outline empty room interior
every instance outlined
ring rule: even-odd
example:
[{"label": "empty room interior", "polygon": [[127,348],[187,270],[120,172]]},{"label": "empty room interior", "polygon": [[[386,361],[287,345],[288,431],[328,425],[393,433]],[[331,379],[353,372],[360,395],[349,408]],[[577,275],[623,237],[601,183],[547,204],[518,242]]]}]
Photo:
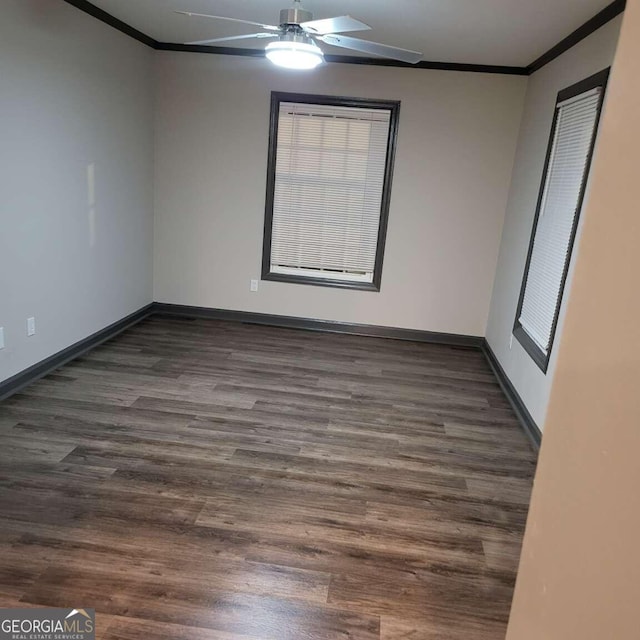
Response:
[{"label": "empty room interior", "polygon": [[0,637],[90,640],[637,640],[640,593],[640,358],[638,278],[640,274],[640,0],[303,0],[1,0],[0,25]]}]

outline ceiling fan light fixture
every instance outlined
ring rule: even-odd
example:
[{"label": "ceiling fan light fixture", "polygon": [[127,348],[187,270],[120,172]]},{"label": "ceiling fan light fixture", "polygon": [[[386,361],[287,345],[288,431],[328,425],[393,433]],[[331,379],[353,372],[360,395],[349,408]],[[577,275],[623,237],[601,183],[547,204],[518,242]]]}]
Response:
[{"label": "ceiling fan light fixture", "polygon": [[282,39],[278,41],[269,43],[265,49],[266,57],[274,64],[281,67],[297,70],[308,70],[313,69],[324,62],[324,57],[321,49],[314,42],[307,38],[303,39],[299,37],[291,37],[286,39]]},{"label": "ceiling fan light fixture", "polygon": [[314,20],[312,13],[302,8],[300,0],[293,0],[293,7],[280,11],[280,21],[277,26],[230,17],[179,11],[175,13],[237,23],[260,27],[263,31],[256,33],[245,34],[194,41],[184,44],[205,46],[230,41],[236,41],[265,38],[278,38],[265,48],[266,57],[274,64],[285,68],[297,70],[311,70],[324,62],[324,55],[316,40],[328,45],[416,65],[422,58],[422,53],[344,35],[349,32],[370,30],[370,26],[347,15]]}]

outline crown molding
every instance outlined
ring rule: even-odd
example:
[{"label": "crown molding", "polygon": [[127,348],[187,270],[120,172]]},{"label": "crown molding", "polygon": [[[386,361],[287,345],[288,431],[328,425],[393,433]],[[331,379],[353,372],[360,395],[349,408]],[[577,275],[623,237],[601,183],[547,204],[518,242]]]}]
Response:
[{"label": "crown molding", "polygon": [[105,11],[97,7],[86,0],[65,0],[63,1],[75,7],[130,37],[156,50],[158,43],[155,39],[134,28]]},{"label": "crown molding", "polygon": [[[526,67],[502,65],[490,65],[428,61],[422,61],[416,64],[410,64],[388,59],[329,54],[325,55],[326,61],[330,63],[350,64],[387,67],[501,74],[523,76],[531,75],[581,41],[624,11],[627,0],[615,0],[612,3]],[[155,50],[241,56],[246,57],[264,58],[264,50],[258,49],[184,44],[161,42],[152,38],[85,0],[62,0]]]},{"label": "crown molding", "polygon": [[[326,62],[333,63],[413,69],[423,69],[501,74],[527,76],[528,71],[526,67],[439,62],[433,61],[423,61],[413,64],[388,59],[357,56],[326,54],[324,56]],[[259,49],[231,47],[181,44],[158,42],[155,48],[161,51],[167,51],[222,55],[229,55],[258,58],[265,58],[264,50]]]},{"label": "crown molding", "polygon": [[626,4],[626,0],[615,0],[613,2],[569,35],[530,64],[527,68],[527,74],[531,75],[567,51],[619,15],[625,10]]}]

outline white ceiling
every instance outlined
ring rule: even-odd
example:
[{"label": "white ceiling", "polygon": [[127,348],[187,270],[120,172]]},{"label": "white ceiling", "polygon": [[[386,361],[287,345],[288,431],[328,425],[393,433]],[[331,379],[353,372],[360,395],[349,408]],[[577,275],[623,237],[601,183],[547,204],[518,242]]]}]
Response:
[{"label": "white ceiling", "polygon": [[[315,19],[348,14],[370,25],[373,30],[353,35],[386,44],[423,51],[425,60],[448,62],[500,65],[526,66],[609,4],[611,0],[304,0],[304,7],[313,12]],[[254,32],[252,27],[203,19],[189,18],[174,13],[174,9],[227,16],[273,24],[278,24],[279,9],[291,6],[290,0],[90,0],[93,4],[159,41],[175,43]],[[250,40],[235,45],[245,47],[264,48],[264,41]],[[324,46],[327,52],[351,55],[350,51]]]}]

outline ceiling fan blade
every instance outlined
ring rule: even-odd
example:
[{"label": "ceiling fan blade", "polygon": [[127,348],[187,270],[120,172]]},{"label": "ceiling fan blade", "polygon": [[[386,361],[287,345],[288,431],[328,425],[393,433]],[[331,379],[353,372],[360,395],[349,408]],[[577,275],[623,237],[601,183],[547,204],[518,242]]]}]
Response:
[{"label": "ceiling fan blade", "polygon": [[331,34],[367,30],[371,30],[370,26],[347,15],[343,16],[304,22],[300,24],[305,30],[315,34]]},{"label": "ceiling fan blade", "polygon": [[195,13],[186,11],[175,11],[175,13],[191,17],[200,17],[228,21],[243,24],[247,24],[260,27],[266,30],[279,32],[280,28],[277,26],[264,24],[256,22],[221,16],[217,16],[206,14]]},{"label": "ceiling fan blade", "polygon": [[203,40],[188,42],[184,44],[191,45],[204,45],[228,41],[241,40],[245,39],[260,38],[269,38],[278,37],[278,34],[274,33],[257,33],[253,34],[249,34],[218,38]]},{"label": "ceiling fan blade", "polygon": [[335,46],[393,59],[413,64],[419,62],[422,58],[423,54],[419,52],[399,48],[347,36],[329,34],[317,36],[317,38],[327,44]]}]

